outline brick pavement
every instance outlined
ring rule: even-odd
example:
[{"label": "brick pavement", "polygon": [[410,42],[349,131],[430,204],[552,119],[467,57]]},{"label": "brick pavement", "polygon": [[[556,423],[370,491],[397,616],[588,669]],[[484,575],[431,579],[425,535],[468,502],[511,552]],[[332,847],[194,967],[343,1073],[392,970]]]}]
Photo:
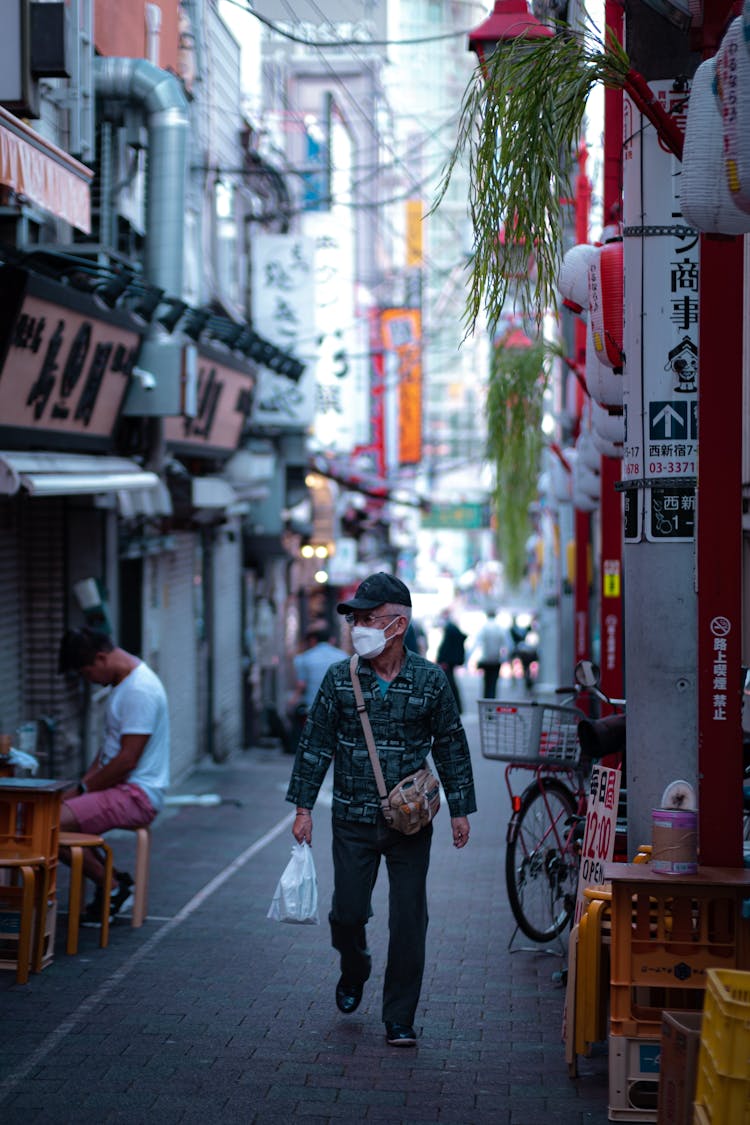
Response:
[{"label": "brick pavement", "polygon": [[[293,1119],[315,1125],[351,1119],[395,1125],[430,1122],[472,1125],[580,1125],[607,1121],[607,1063],[604,1048],[581,1062],[579,1079],[569,1079],[559,1035],[564,992],[552,979],[561,962],[544,951],[507,951],[514,930],[504,888],[504,829],[508,817],[501,765],[481,759],[473,701],[477,681],[465,679],[467,730],[473,751],[479,803],[469,846],[460,853],[451,847],[447,809],[438,814],[431,872],[427,970],[416,1025],[420,1037],[416,1051],[387,1047],[380,1018],[380,992],[386,944],[386,875],[380,874],[369,933],[375,967],[359,1010],[349,1018],[338,1014],[333,997],[338,970],[325,925],[299,927],[272,923],[264,916],[293,840],[284,793],[292,759],[275,749],[252,749],[221,765],[207,764],[177,790],[183,793],[218,792],[232,804],[168,808],[154,826],[150,918],[141,930],[132,930],[124,918],[113,925],[109,949],[99,950],[97,930],[82,930],[78,957],[64,955],[65,918],[58,922],[55,960],[26,986],[16,986],[12,972],[0,972],[0,1119],[5,1125],[122,1123],[276,1125]],[[328,810],[318,805],[314,825],[314,846],[324,921],[331,889]],[[111,834],[117,864],[127,869],[133,834]]]}]

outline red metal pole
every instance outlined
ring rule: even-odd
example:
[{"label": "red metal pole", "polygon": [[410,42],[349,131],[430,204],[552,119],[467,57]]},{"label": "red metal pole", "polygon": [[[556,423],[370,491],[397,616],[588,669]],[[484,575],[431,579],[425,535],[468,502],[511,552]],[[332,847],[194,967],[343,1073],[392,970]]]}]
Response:
[{"label": "red metal pole", "polygon": [[[574,596],[574,640],[573,667],[579,660],[591,658],[591,626],[590,622],[591,572],[591,518],[589,513],[576,509],[574,515],[575,557]],[[589,215],[591,195],[591,184],[586,172],[587,153],[585,144],[581,143],[578,154],[579,167],[575,193],[575,226],[577,243],[587,243],[589,239]],[[586,359],[586,324],[577,316],[574,326],[575,365],[578,371],[584,371]],[[576,398],[578,426],[583,406],[584,392],[579,380]]]},{"label": "red metal pole", "polygon": [[707,866],[743,867],[742,826],[742,782],[743,770],[740,675],[741,658],[742,514],[742,366],[743,317],[743,240],[701,236],[699,335],[700,378],[698,402],[699,470],[697,497],[698,657],[698,751],[700,864]]},{"label": "red metal pole", "polygon": [[[601,650],[601,685],[605,693],[614,699],[624,697],[622,556],[623,538],[623,516],[621,495],[615,488],[621,474],[621,462],[604,456],[601,462],[601,503],[600,507],[601,547],[599,602]],[[606,87],[604,95],[604,172],[603,195],[604,225],[619,223],[621,211],[622,175],[622,117],[623,95],[620,89]],[[607,30],[621,42],[623,27],[623,9],[619,3],[608,0],[604,8]]]},{"label": "red metal pole", "polygon": [[[698,595],[698,734],[699,852],[702,865],[743,867],[742,814],[743,747],[741,722],[742,504],[742,448],[743,240],[701,236],[699,323],[699,384],[698,407],[699,457],[696,533]],[[716,53],[731,13],[738,14],[739,5],[715,0],[706,7],[702,28],[695,30],[695,46],[706,59]]]}]

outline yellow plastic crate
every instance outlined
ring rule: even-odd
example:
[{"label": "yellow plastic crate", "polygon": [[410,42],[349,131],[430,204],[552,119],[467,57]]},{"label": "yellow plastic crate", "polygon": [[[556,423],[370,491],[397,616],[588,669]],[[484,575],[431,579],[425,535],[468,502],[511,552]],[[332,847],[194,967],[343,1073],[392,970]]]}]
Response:
[{"label": "yellow plastic crate", "polygon": [[732,1125],[750,1125],[750,972],[719,969],[708,969],[696,1088],[696,1107],[700,1107],[705,1121],[712,1123],[732,1122]]}]

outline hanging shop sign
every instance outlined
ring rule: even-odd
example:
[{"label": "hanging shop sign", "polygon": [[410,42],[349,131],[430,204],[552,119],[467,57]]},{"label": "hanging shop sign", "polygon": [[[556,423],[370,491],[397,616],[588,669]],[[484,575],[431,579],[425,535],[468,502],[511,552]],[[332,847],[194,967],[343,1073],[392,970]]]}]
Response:
[{"label": "hanging shop sign", "polygon": [[165,439],[170,446],[177,450],[186,449],[193,453],[200,451],[210,454],[233,451],[237,448],[252,410],[256,381],[255,374],[239,361],[235,364],[222,353],[220,359],[206,346],[202,345],[194,355],[196,366],[190,377],[191,391],[183,415],[167,417],[164,422]]},{"label": "hanging shop sign", "polygon": [[109,444],[141,345],[141,334],[130,315],[107,309],[92,296],[13,267],[0,268],[0,437],[4,444],[43,440],[48,447],[106,448]]},{"label": "hanging shop sign", "polygon": [[252,261],[252,323],[265,339],[306,363],[305,373],[296,380],[262,365],[259,371],[259,384],[253,408],[254,426],[281,430],[307,428],[312,424],[315,407],[315,359],[317,352],[317,337],[315,319],[315,246],[310,238],[290,234],[260,234],[254,239]]},{"label": "hanging shop sign", "polygon": [[381,312],[381,328],[386,355],[393,356],[396,362],[388,366],[396,372],[394,395],[397,414],[397,453],[399,465],[414,465],[420,463],[422,456],[422,329],[420,309],[392,308]]},{"label": "hanging shop sign", "polygon": [[[698,329],[700,254],[699,235],[681,216],[679,161],[662,146],[653,127],[642,121],[632,101],[625,99],[624,191],[625,208],[624,243],[626,290],[626,319],[632,330],[626,358],[625,437],[623,449],[623,486],[627,493],[625,539],[631,541],[691,541],[694,537],[695,487],[698,467],[697,399],[698,393]],[[674,91],[672,81],[651,82],[654,93],[667,112],[683,124],[688,101],[684,90]]]},{"label": "hanging shop sign", "polygon": [[335,453],[346,453],[367,437],[369,426],[368,396],[364,393],[366,341],[363,336],[364,327],[355,312],[355,244],[354,213],[352,207],[336,206],[331,211],[309,212],[303,216],[303,230],[314,246],[314,316],[319,347],[315,369],[315,400],[314,435],[320,447]]}]

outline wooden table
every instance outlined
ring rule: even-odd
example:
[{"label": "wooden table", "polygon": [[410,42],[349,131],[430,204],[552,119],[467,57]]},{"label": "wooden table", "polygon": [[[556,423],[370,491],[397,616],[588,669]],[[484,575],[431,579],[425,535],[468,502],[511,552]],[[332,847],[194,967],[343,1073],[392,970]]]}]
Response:
[{"label": "wooden table", "polygon": [[[56,888],[62,793],[73,785],[67,780],[10,777],[0,779],[0,867],[4,858],[13,861],[44,858],[44,872],[38,908],[33,966],[37,971],[52,960],[56,911]],[[10,885],[0,885],[0,902],[10,903],[14,912],[18,907],[20,888]],[[12,968],[16,962],[8,959],[0,951],[0,964]],[[0,941],[5,946],[6,942],[0,932]]]}]

